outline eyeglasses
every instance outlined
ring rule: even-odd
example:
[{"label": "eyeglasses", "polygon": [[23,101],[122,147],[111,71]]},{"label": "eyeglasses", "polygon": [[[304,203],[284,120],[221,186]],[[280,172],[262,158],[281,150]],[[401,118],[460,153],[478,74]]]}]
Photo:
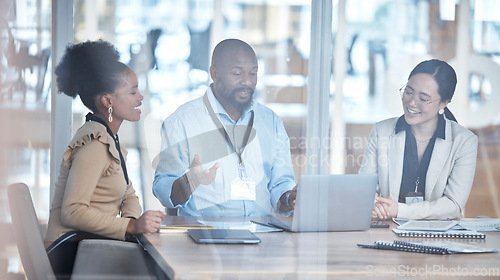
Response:
[{"label": "eyeglasses", "polygon": [[[402,99],[404,102],[408,102],[412,100],[414,98],[413,96],[414,94],[412,90],[408,89],[407,88],[407,84],[404,85],[404,86],[399,89],[400,94]],[[417,106],[419,106],[420,107],[429,105],[434,102],[441,100],[441,98],[439,98],[435,100],[431,100],[418,96],[415,102],[416,102]]]}]

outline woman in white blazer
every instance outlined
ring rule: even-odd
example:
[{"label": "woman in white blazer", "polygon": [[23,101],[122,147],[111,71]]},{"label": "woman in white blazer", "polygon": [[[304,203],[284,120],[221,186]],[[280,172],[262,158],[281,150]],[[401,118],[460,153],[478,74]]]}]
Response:
[{"label": "woman in white blazer", "polygon": [[478,138],[469,130],[459,125],[447,106],[453,96],[457,80],[454,69],[444,61],[434,59],[420,62],[410,74],[407,84],[400,89],[404,115],[398,118],[392,118],[376,123],[372,129],[359,173],[378,173],[378,183],[377,196],[372,215],[374,219],[389,219],[394,217],[406,219],[431,219],[460,218],[472,186],[476,165]]}]

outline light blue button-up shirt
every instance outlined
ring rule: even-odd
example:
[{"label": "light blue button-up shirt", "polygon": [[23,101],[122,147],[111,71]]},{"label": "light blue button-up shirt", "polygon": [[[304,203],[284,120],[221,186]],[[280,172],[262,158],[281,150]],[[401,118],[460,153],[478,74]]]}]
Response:
[{"label": "light blue button-up shirt", "polygon": [[[238,158],[226,141],[211,118],[203,102],[203,96],[181,106],[163,122],[161,134],[162,135],[161,150],[153,184],[153,193],[165,207],[178,208],[180,215],[209,216],[267,216],[278,212],[277,205],[279,198],[287,191],[292,189],[295,185],[294,175],[291,159],[289,139],[280,118],[270,109],[258,103],[254,103],[245,111],[237,122],[232,120],[209,88],[207,94],[210,103],[215,113],[220,120],[237,149],[241,148],[243,138],[251,117],[251,111],[255,112],[252,131],[247,145],[242,154],[247,176],[256,183],[256,200],[231,200],[231,181],[239,177],[238,166]],[[210,185],[200,185],[183,205],[173,205],[170,196],[173,182],[188,171],[195,154],[199,155],[204,170],[213,166],[216,162],[220,163],[215,180]]]}]

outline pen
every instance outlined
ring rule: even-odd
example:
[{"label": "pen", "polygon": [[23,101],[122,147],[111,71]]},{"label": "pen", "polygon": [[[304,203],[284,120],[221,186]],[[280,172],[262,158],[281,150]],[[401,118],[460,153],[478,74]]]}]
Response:
[{"label": "pen", "polygon": [[253,220],[250,220],[250,222],[260,225],[261,225],[269,227],[273,227],[273,226],[267,223],[257,221]]}]

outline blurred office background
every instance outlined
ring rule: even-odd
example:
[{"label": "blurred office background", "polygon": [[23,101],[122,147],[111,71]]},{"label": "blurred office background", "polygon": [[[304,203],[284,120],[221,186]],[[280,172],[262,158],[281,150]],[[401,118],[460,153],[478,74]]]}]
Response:
[{"label": "blurred office background", "polygon": [[[158,209],[162,207],[151,193],[155,159],[159,150],[161,122],[183,103],[204,94],[210,81],[208,70],[212,48],[221,40],[230,37],[243,39],[254,47],[259,61],[259,78],[255,99],[273,109],[283,120],[291,141],[291,149],[296,177],[307,172],[334,173],[357,173],[372,124],[383,119],[403,114],[398,90],[405,83],[412,68],[423,59],[441,58],[454,66],[459,76],[459,85],[450,107],[460,123],[472,129],[479,137],[478,160],[473,188],[464,213],[467,218],[482,215],[500,218],[500,175],[497,171],[500,159],[500,0],[329,0],[319,1],[297,0],[73,0],[73,21],[57,21],[73,30],[74,43],[102,38],[115,44],[121,54],[121,59],[137,73],[144,100],[141,121],[135,124],[126,123],[120,131],[120,138],[129,151],[127,166],[145,209]],[[78,98],[67,103],[70,114],[58,115],[58,121],[53,120],[55,99],[52,88],[56,85],[52,75],[54,23],[53,6],[59,1],[41,0],[0,0],[0,6],[0,175],[0,222],[9,223],[6,185],[16,182],[25,182],[30,186],[37,212],[42,221],[48,219],[53,172],[60,165],[60,158],[51,163],[51,150],[55,143],[62,149],[52,126],[65,118],[71,130],[66,132],[69,136],[82,124],[87,110]],[[312,84],[317,74],[328,78],[326,91]],[[326,3],[332,14],[318,18],[310,15],[320,12]],[[326,65],[327,72],[309,71],[312,64]],[[308,134],[308,127],[323,130],[326,134]],[[327,36],[318,32],[317,26],[324,26],[327,19]],[[320,125],[311,120],[312,115],[320,118]],[[323,37],[329,41],[316,48]],[[320,150],[311,154],[308,149]],[[318,50],[323,51],[318,59]]]}]

